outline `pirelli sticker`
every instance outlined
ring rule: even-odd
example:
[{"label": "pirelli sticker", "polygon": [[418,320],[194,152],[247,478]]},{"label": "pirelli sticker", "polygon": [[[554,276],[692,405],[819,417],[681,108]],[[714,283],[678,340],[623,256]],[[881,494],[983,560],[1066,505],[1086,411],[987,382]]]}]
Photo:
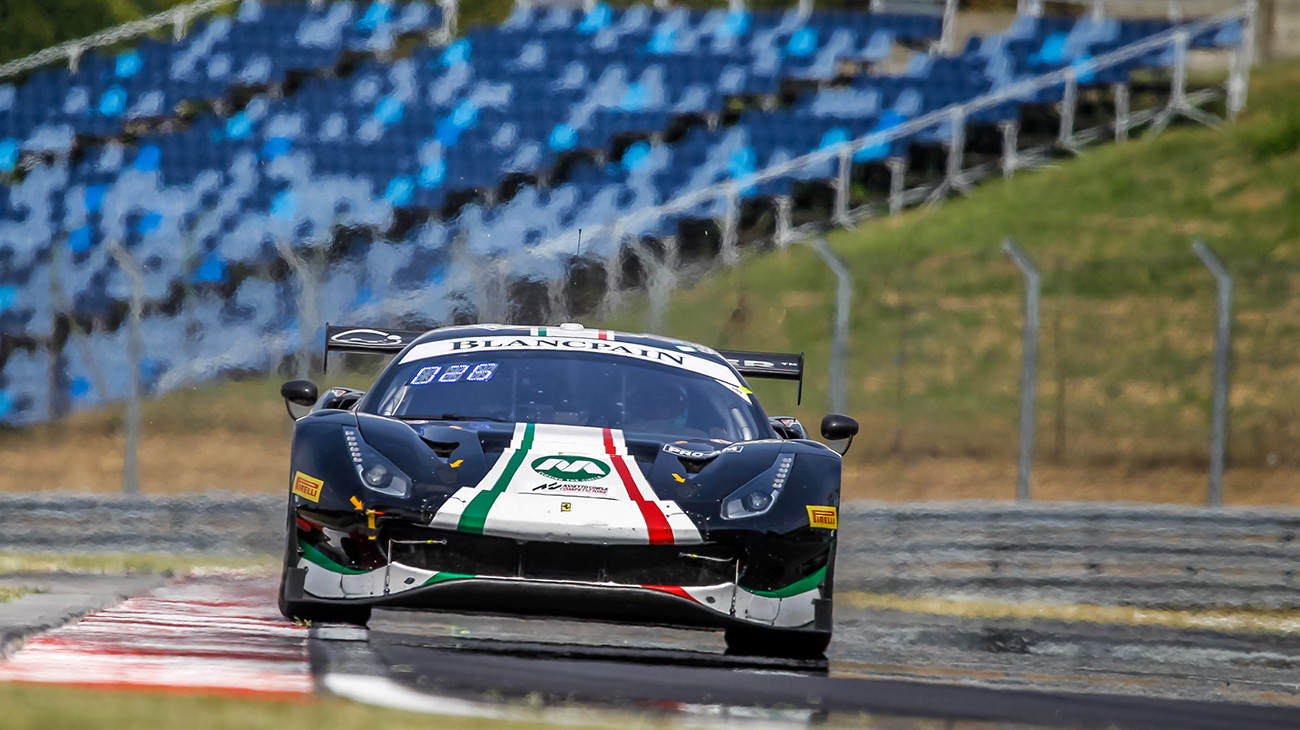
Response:
[{"label": "pirelli sticker", "polygon": [[294,476],[292,489],[292,493],[314,502],[319,502],[321,491],[324,483],[323,480],[314,478],[298,470]]},{"label": "pirelli sticker", "polygon": [[833,506],[821,506],[807,505],[810,526],[816,528],[837,529],[837,508]]}]

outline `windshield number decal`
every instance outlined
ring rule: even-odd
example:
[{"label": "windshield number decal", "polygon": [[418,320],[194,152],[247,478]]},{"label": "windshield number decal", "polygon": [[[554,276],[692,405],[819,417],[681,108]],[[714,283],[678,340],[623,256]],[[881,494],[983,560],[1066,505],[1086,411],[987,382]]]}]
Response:
[{"label": "windshield number decal", "polygon": [[491,362],[485,362],[475,366],[470,374],[466,377],[466,381],[486,381],[491,379],[497,366],[497,363]]},{"label": "windshield number decal", "polygon": [[437,382],[446,383],[457,382],[470,368],[470,364],[449,365]]},{"label": "windshield number decal", "polygon": [[424,385],[436,382],[441,383],[454,383],[461,380],[479,382],[491,380],[499,363],[493,362],[459,364],[447,366],[444,371],[443,366],[428,366],[421,368],[411,380],[409,385]]},{"label": "windshield number decal", "polygon": [[441,366],[430,366],[421,368],[415,376],[410,382],[411,385],[423,385],[432,382],[441,370]]}]

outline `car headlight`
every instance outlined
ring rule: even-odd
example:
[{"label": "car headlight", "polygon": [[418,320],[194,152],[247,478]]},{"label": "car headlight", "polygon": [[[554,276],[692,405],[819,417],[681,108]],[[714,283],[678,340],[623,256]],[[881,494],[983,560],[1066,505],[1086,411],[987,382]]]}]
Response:
[{"label": "car headlight", "polygon": [[404,498],[410,495],[412,483],[409,477],[385,457],[365,442],[356,428],[344,427],[344,433],[350,459],[361,481],[367,488],[380,493]]},{"label": "car headlight", "polygon": [[794,455],[781,455],[771,468],[757,476],[725,498],[722,503],[721,514],[722,518],[731,519],[759,516],[768,512],[775,503],[788,479],[794,458]]}]

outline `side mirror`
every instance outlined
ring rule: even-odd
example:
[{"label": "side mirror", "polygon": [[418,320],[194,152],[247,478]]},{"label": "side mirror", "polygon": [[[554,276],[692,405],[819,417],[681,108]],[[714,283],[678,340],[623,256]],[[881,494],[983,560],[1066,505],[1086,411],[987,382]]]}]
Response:
[{"label": "side mirror", "polygon": [[849,440],[841,454],[846,453],[851,445],[852,439],[859,431],[859,425],[855,418],[839,414],[829,414],[822,419],[820,432],[824,438],[833,441],[847,439]]},{"label": "side mirror", "polygon": [[318,389],[315,383],[309,380],[291,380],[282,384],[280,392],[285,401],[290,417],[296,420],[302,416],[295,414],[291,405],[310,407],[314,405],[318,397]]}]

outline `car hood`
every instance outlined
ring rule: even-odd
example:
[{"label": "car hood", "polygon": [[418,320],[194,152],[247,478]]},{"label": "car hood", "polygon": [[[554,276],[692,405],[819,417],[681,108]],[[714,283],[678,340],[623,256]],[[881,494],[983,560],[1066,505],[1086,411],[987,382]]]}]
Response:
[{"label": "car hood", "polygon": [[702,542],[700,531],[682,504],[712,504],[771,465],[783,442],[773,440],[735,444],[723,440],[631,438],[618,429],[543,424],[455,423],[437,421],[400,423],[372,417],[360,419],[365,438],[395,460],[392,424],[414,432],[424,444],[418,460],[424,463],[433,452],[434,470],[445,484],[448,470],[455,472],[455,490],[436,510],[430,525],[470,533],[534,540],[555,540],[612,544],[689,544]]}]

